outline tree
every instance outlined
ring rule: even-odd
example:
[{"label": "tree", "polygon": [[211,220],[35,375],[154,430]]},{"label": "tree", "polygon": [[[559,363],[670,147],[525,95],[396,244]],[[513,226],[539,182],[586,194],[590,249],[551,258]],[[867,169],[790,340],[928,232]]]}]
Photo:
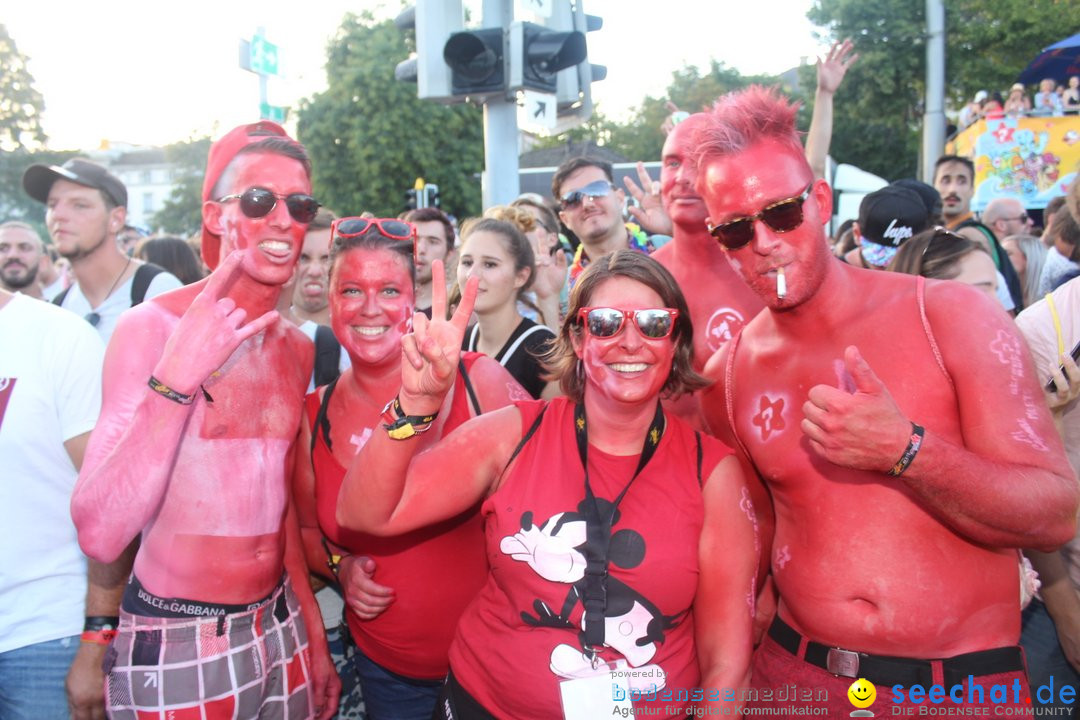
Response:
[{"label": "tree", "polygon": [[395,65],[409,55],[405,39],[390,21],[376,23],[371,14],[347,15],[327,50],[328,88],[299,106],[298,135],[310,153],[313,163],[313,189],[318,200],[339,214],[355,215],[367,210],[379,216],[395,216],[405,208],[405,193],[419,176],[439,186],[442,208],[459,216],[480,214],[480,184],[477,178],[484,167],[481,111],[478,107],[461,105],[446,107],[417,99],[416,86],[394,80]]},{"label": "tree", "polygon": [[44,150],[30,152],[22,147],[9,152],[0,152],[0,222],[8,220],[19,220],[36,226],[43,238],[47,238],[44,222],[45,206],[29,197],[23,189],[22,177],[26,169],[33,164],[60,165],[77,154],[73,152],[59,152]]},{"label": "tree", "polygon": [[175,165],[176,177],[174,189],[162,207],[153,217],[152,225],[167,232],[187,236],[200,229],[202,220],[202,185],[205,168],[211,140],[208,136],[172,144],[165,148],[166,161]]},{"label": "tree", "polygon": [[[833,41],[850,36],[860,57],[848,74],[835,99],[835,118],[831,153],[838,161],[847,162],[890,179],[914,176],[917,171],[925,87],[925,0],[817,0],[807,16],[824,30],[825,39]],[[979,89],[995,90],[1008,87],[1040,49],[1058,40],[1080,21],[1074,0],[950,0],[946,7],[946,99],[958,108]]]},{"label": "tree", "polygon": [[34,80],[27,68],[27,58],[20,54],[13,39],[9,35],[5,26],[0,23],[0,149],[10,151],[19,148],[43,147],[46,139],[40,120],[44,104],[42,96],[34,87]]}]

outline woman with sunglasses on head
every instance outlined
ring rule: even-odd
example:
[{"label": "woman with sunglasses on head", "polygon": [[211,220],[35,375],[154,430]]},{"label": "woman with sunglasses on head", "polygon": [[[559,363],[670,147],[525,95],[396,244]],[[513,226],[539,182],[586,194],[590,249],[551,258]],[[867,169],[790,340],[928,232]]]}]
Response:
[{"label": "woman with sunglasses on head", "polygon": [[997,272],[989,253],[978,243],[941,227],[937,227],[917,234],[900,247],[887,269],[893,271],[935,279],[948,279],[971,285],[987,294],[1000,306],[996,292],[998,284]]},{"label": "woman with sunglasses on head", "polygon": [[415,319],[414,331],[403,339],[402,379],[394,413],[357,456],[343,484],[336,515],[341,524],[381,535],[394,535],[439,523],[482,500],[490,570],[484,588],[462,616],[450,653],[450,671],[436,718],[599,718],[653,708],[668,717],[690,713],[690,703],[735,703],[719,689],[742,687],[748,680],[757,546],[753,511],[738,463],[727,448],[661,409],[660,395],[692,391],[706,382],[692,370],[691,326],[685,301],[672,277],[659,263],[637,252],[621,250],[595,260],[579,277],[550,362],[567,397],[522,403],[473,419],[426,451],[405,429],[427,422],[455,381],[454,370],[478,283],[472,278],[451,321]]},{"label": "woman with sunglasses on head", "polygon": [[[521,315],[518,304],[532,285],[537,273],[532,246],[520,230],[511,223],[491,218],[468,220],[462,229],[457,272],[458,287],[462,288],[471,276],[479,279],[477,300],[474,309],[478,322],[468,329],[463,340],[462,350],[483,353],[502,365],[533,398],[550,398],[560,394],[558,385],[545,379],[546,371],[539,358],[556,335],[549,328]],[[557,314],[557,294],[547,296],[555,301],[555,308],[546,302],[547,312]],[[565,278],[565,261],[562,273]]]},{"label": "woman with sunglasses on head", "polygon": [[[414,228],[409,222],[345,217],[332,224],[329,297],[331,326],[352,364],[336,381],[308,396],[300,446],[310,452],[297,460],[293,488],[310,569],[332,582],[339,581],[347,604],[346,622],[358,652],[357,663],[368,718],[430,718],[447,664],[447,650],[460,613],[482,585],[486,568],[478,506],[464,507],[441,523],[386,539],[343,529],[334,519],[340,483],[356,454],[373,433],[379,433],[400,382],[401,340],[414,321]],[[463,354],[457,378],[420,442],[427,446],[474,415],[507,405],[528,396],[496,362],[474,353]]]}]

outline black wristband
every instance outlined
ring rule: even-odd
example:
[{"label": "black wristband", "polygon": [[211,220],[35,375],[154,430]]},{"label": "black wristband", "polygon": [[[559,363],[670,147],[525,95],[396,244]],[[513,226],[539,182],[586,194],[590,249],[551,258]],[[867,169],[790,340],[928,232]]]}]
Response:
[{"label": "black wristband", "polygon": [[119,616],[86,616],[83,631],[117,630],[119,626]]},{"label": "black wristband", "polygon": [[194,394],[188,395],[183,394],[171,388],[158,380],[151,375],[148,382],[149,387],[157,393],[181,405],[189,405],[193,403],[195,396]]},{"label": "black wristband", "polygon": [[894,477],[899,476],[908,468],[920,449],[924,436],[924,428],[912,422],[912,430],[907,447],[900,458],[887,474]]}]

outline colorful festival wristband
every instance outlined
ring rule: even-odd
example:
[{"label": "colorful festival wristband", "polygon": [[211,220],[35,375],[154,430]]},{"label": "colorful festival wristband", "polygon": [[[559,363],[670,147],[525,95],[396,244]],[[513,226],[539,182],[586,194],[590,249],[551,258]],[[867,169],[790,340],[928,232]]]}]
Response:
[{"label": "colorful festival wristband", "polygon": [[150,376],[148,384],[151,389],[161,395],[181,405],[189,405],[193,403],[195,396],[194,394],[188,395],[183,394],[169,387],[152,376]]},{"label": "colorful festival wristband", "polygon": [[110,644],[117,634],[117,630],[98,630],[94,631],[83,631],[80,636],[80,642],[106,646]]},{"label": "colorful festival wristband", "polygon": [[896,463],[886,474],[895,477],[901,475],[911,464],[920,449],[924,436],[924,428],[912,422],[912,431],[910,436],[908,445],[901,457]]},{"label": "colorful festival wristband", "polygon": [[119,616],[86,616],[83,631],[116,630],[119,626]]}]

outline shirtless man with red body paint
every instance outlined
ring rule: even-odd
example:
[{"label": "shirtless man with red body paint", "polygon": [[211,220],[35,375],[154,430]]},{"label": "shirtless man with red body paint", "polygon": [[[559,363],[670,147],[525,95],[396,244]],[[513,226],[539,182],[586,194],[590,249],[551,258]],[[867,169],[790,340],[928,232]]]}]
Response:
[{"label": "shirtless man with red body paint", "polygon": [[141,533],[133,575],[122,601],[120,630],[105,659],[109,712],[205,710],[208,717],[252,717],[272,711],[286,718],[333,717],[340,686],[329,657],[317,606],[309,588],[299,532],[286,484],[312,362],[311,342],[274,311],[282,285],[289,280],[317,205],[310,195],[310,166],[303,148],[271,122],[236,128],[211,147],[203,195],[203,258],[215,270],[208,279],[150,300],[123,316],[106,354],[102,415],[91,439],[71,506],[82,549],[97,561],[110,561]]},{"label": "shirtless man with red body paint", "polygon": [[814,178],[794,130],[795,107],[771,92],[755,87],[720,99],[697,133],[699,189],[707,206],[713,234],[724,241],[733,267],[767,305],[708,365],[706,374],[717,381],[702,397],[708,422],[721,438],[744,453],[771,490],[776,519],[771,566],[780,599],[777,617],[753,659],[753,684],[759,686],[826,687],[833,712],[850,712],[845,690],[859,676],[880,687],[904,686],[940,684],[968,701],[968,675],[984,685],[987,704],[993,684],[1007,685],[1007,702],[1024,706],[1028,686],[1018,645],[1020,590],[1017,547],[1055,548],[1072,536],[1079,491],[1042,397],[1039,381],[1013,323],[990,299],[959,283],[926,281],[900,274],[875,273],[843,264],[830,255],[823,227],[831,214],[831,189]]}]

